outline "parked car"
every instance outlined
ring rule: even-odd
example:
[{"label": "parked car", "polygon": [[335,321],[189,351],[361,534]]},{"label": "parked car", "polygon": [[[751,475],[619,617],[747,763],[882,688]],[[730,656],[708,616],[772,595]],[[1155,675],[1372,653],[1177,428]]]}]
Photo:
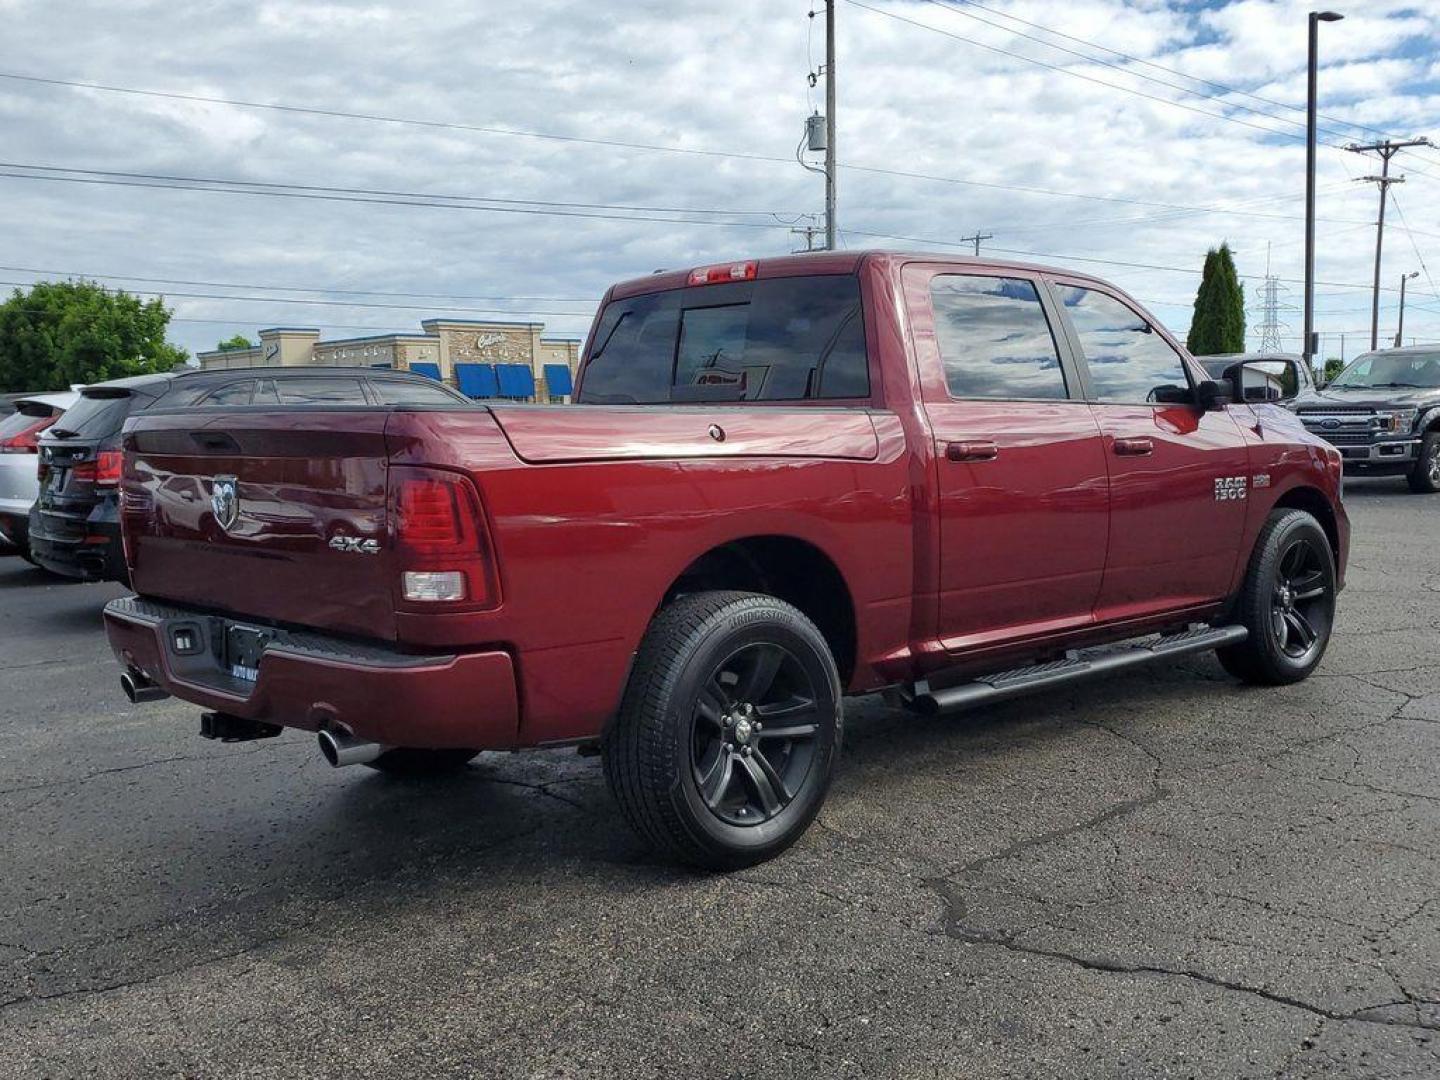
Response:
[{"label": "parked car", "polygon": [[37,564],[54,573],[81,580],[128,580],[120,538],[119,484],[121,473],[121,431],[129,418],[152,411],[182,408],[207,412],[219,409],[319,405],[360,407],[426,402],[464,407],[469,399],[433,380],[406,372],[364,368],[215,369],[141,376],[84,387],[79,400],[40,440],[39,494],[30,516],[31,555]]},{"label": "parked car", "polygon": [[1302,393],[1315,390],[1314,373],[1301,355],[1269,352],[1255,352],[1211,355],[1195,357],[1212,379],[1225,379],[1230,370],[1239,366],[1246,383],[1241,387],[1243,399],[1247,402],[1289,402]]},{"label": "parked car", "polygon": [[78,400],[78,393],[67,391],[16,396],[9,400],[14,409],[0,421],[0,555],[20,555],[29,559],[28,530],[29,513],[38,493],[37,466],[40,434],[58,419],[63,412]]},{"label": "parked car", "polygon": [[1359,356],[1324,388],[1303,392],[1292,406],[1306,428],[1340,449],[1347,472],[1359,475],[1404,475],[1415,493],[1440,493],[1440,349],[1433,345],[1368,352]]},{"label": "parked car", "polygon": [[572,745],[599,750],[614,798],[640,836],[680,859],[717,869],[749,865],[785,849],[819,812],[841,749],[843,695],[885,690],[921,711],[950,710],[1215,648],[1228,671],[1251,683],[1294,683],[1316,670],[1330,637],[1349,544],[1339,454],[1280,409],[1260,423],[1232,385],[1210,380],[1165,330],[1119,289],[1083,274],[1012,263],[876,252],[830,252],[661,273],[611,287],[588,337],[574,407],[260,407],[209,418],[200,409],[150,410],[126,434],[124,531],[136,597],[107,605],[106,627],[132,701],[172,694],[203,706],[201,734],[231,740],[265,738],[288,726],[315,731],[328,761],[411,773],[457,767],[481,750]]}]

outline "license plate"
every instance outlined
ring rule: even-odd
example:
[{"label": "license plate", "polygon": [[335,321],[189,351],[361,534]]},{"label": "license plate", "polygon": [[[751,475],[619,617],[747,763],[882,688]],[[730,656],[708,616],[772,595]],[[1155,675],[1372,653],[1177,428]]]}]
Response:
[{"label": "license plate", "polygon": [[274,637],[273,631],[233,625],[226,628],[225,637],[226,648],[225,657],[226,666],[231,676],[239,680],[252,683],[257,682],[259,662],[265,648]]},{"label": "license plate", "polygon": [[51,467],[48,478],[48,490],[53,493],[58,493],[63,489],[65,481],[66,470],[59,468]]}]

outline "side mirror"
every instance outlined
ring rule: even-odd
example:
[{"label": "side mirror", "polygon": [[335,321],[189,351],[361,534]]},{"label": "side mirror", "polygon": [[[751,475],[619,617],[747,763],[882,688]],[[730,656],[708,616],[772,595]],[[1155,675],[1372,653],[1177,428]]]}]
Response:
[{"label": "side mirror", "polygon": [[1164,384],[1153,388],[1149,395],[1149,400],[1161,404],[1190,404],[1194,400],[1191,392],[1188,387],[1171,384]]},{"label": "side mirror", "polygon": [[1234,401],[1232,387],[1224,383],[1211,380],[1206,380],[1199,383],[1195,389],[1195,404],[1204,411],[1216,411],[1224,408]]}]

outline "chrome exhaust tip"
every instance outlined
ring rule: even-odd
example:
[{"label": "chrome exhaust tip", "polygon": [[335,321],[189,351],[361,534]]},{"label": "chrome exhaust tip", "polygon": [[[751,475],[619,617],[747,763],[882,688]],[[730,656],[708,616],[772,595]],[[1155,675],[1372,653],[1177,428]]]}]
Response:
[{"label": "chrome exhaust tip", "polygon": [[170,696],[167,692],[154,684],[142,673],[135,669],[130,669],[121,674],[120,680],[122,689],[130,703],[139,704],[162,700]]},{"label": "chrome exhaust tip", "polygon": [[335,768],[371,762],[375,760],[389,748],[381,744],[359,739],[345,731],[333,731],[329,729],[322,729],[317,734],[319,746],[322,754],[330,765]]}]

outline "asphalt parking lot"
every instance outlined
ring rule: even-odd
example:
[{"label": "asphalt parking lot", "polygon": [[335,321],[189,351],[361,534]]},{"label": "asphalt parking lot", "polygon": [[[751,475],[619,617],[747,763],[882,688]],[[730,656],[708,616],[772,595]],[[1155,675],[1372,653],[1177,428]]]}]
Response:
[{"label": "asphalt parking lot", "polygon": [[1440,1061],[1440,498],[1413,497],[1399,480],[1348,485],[1356,542],[1336,638],[1318,677],[1283,691],[1242,689],[1209,657],[962,717],[917,719],[868,698],[851,704],[843,775],[817,825],[788,856],[733,877],[699,876],[656,862],[622,825],[594,761],[568,753],[483,756],[462,775],[423,783],[328,767],[302,733],[234,747],[199,740],[194,707],[174,702],[129,706],[98,623],[101,605],[119,589],[59,583],[11,558],[0,565],[0,1074],[18,1076],[944,1077],[1436,1077]]}]

